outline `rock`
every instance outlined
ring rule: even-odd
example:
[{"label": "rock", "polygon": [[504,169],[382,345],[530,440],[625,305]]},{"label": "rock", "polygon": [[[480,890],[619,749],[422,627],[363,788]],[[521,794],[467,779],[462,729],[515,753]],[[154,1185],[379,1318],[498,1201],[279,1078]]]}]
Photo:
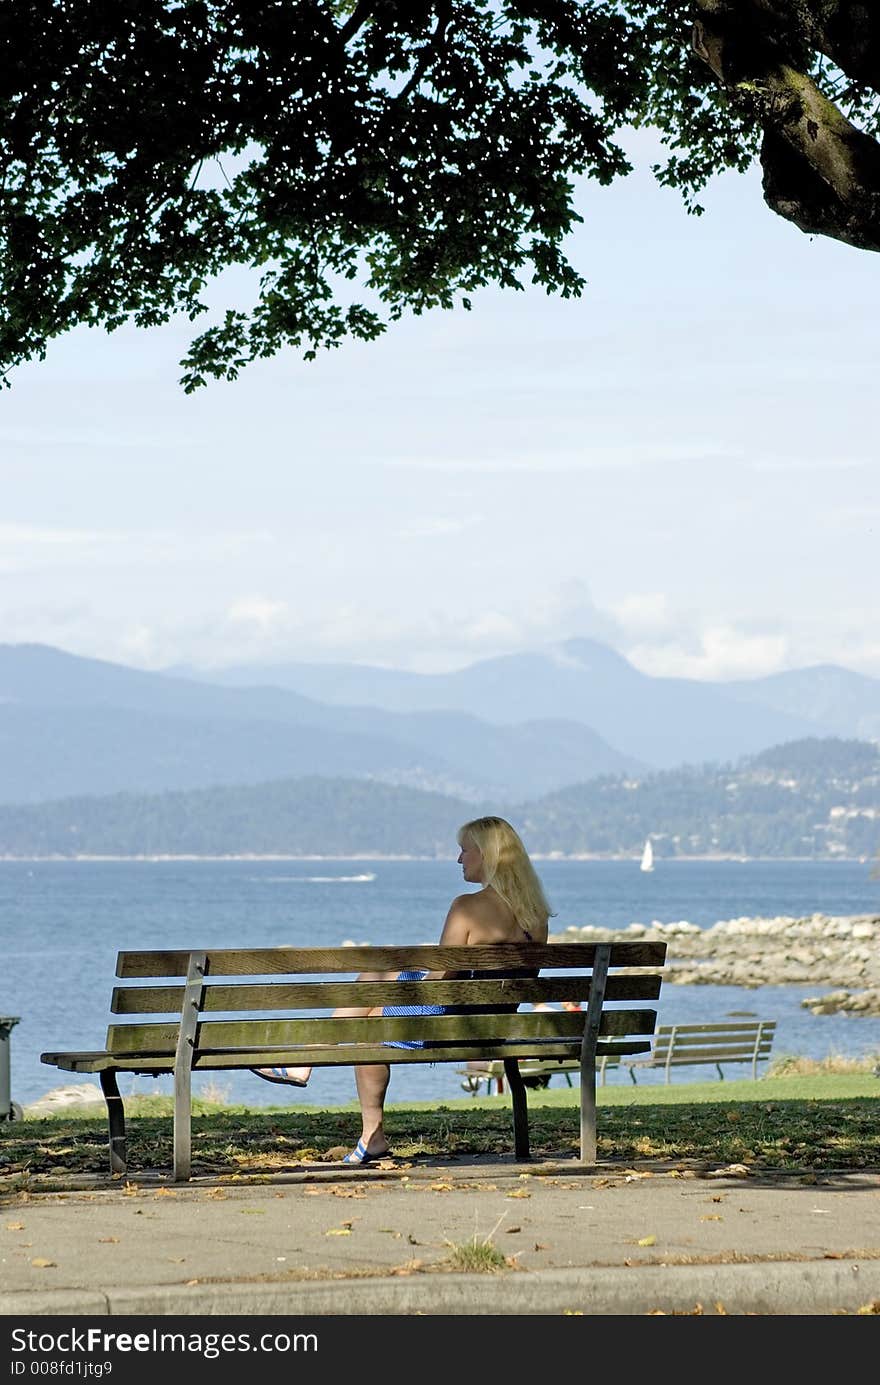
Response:
[{"label": "rock", "polygon": [[91,1105],[105,1102],[100,1086],[88,1083],[52,1089],[35,1102],[27,1105],[24,1109],[25,1116],[37,1116],[54,1112],[61,1108]]},{"label": "rock", "polygon": [[801,1002],[807,1008],[818,1007],[816,1013],[829,1014],[839,1011],[880,1017],[880,916],[831,916],[815,914],[806,917],[740,918],[721,921],[704,930],[688,922],[633,924],[623,930],[571,927],[551,941],[578,940],[595,942],[620,940],[621,935],[668,942],[666,978],[670,984],[736,985],[754,989],[764,985],[812,985],[834,987],[829,995]]}]

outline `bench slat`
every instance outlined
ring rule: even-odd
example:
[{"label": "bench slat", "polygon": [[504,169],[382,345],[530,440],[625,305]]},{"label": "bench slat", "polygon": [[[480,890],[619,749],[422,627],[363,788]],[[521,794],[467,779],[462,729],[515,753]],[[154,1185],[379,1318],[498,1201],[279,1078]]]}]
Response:
[{"label": "bench slat", "polygon": [[[583,1031],[583,1014],[578,1012],[522,1012],[517,1014],[355,1018],[255,1019],[199,1022],[194,1039],[196,1051],[237,1048],[305,1046],[310,1043],[331,1045],[370,1041],[378,1028],[389,1039],[474,1040],[501,1038],[569,1038],[580,1043]],[[178,1039],[178,1025],[161,1023],[110,1025],[107,1034],[106,1050],[121,1055],[140,1052],[175,1052]],[[602,1012],[599,1031],[602,1035],[653,1034],[656,1021],[656,1011],[643,1009]]]},{"label": "bench slat", "polygon": [[[208,1051],[194,1055],[193,1070],[227,1070],[276,1065],[350,1066],[354,1063],[386,1063],[389,1059],[389,1050],[381,1045],[360,1045],[350,1046],[345,1053],[338,1049],[322,1054],[313,1047],[252,1049],[217,1053]],[[395,1050],[394,1063],[470,1061],[476,1054],[497,1060],[502,1072],[504,1058],[535,1059],[535,1043],[515,1042],[502,1045],[471,1044],[454,1045],[436,1050]],[[106,1050],[42,1055],[44,1059],[67,1071],[97,1072],[118,1066],[120,1055]],[[161,1075],[173,1072],[173,1059],[167,1054],[128,1054],[124,1071]],[[617,1062],[621,1057],[648,1052],[651,1044],[646,1041],[619,1042],[599,1040],[596,1059],[607,1057]],[[579,1044],[560,1041],[542,1044],[540,1062],[569,1063]],[[575,1063],[571,1071],[579,1070]],[[553,1071],[563,1071],[555,1065]]]},{"label": "bench slat", "polygon": [[[388,971],[421,968],[449,971],[510,968],[529,966],[554,969],[594,966],[596,943],[555,943],[550,944],[443,947],[436,945],[317,948],[206,949],[208,975],[332,974],[370,970]],[[122,951],[118,954],[116,975],[121,978],[186,976],[191,951]],[[663,967],[666,953],[665,942],[629,942],[611,945],[610,966],[643,967]]]},{"label": "bench slat", "polygon": [[[426,983],[431,987],[429,1004],[557,1003],[566,1000],[588,1001],[591,983],[590,977],[574,976],[531,979],[434,981],[427,982],[359,981],[247,984],[205,983],[203,994],[202,1012],[227,1012],[259,1010],[285,1010],[426,1003]],[[140,986],[136,987],[114,987],[110,1011],[115,1014],[179,1013],[185,992],[184,986]],[[661,977],[654,975],[612,976],[607,981],[606,1000],[656,1000],[660,995]]]}]

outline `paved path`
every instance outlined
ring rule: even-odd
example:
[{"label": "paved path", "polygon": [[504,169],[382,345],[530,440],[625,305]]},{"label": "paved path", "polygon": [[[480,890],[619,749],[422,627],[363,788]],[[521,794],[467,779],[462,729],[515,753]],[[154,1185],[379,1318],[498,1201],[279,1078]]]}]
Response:
[{"label": "paved path", "polygon": [[[697,1172],[680,1168],[556,1165],[460,1160],[400,1166],[391,1162],[356,1170],[316,1165],[296,1173],[237,1182],[205,1178],[180,1186],[160,1177],[68,1179],[63,1190],[0,1198],[0,1317],[159,1315],[582,1315],[721,1314],[796,1315],[880,1313],[880,1172],[751,1176],[740,1166]],[[485,1243],[500,1250],[507,1263],[495,1272],[468,1273],[449,1268],[453,1247]]]}]

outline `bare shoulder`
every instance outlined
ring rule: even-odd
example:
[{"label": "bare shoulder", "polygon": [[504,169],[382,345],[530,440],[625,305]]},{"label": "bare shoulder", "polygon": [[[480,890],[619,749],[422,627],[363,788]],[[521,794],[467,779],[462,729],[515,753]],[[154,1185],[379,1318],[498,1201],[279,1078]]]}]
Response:
[{"label": "bare shoulder", "polygon": [[475,916],[479,913],[484,903],[484,891],[464,893],[454,898],[449,907],[449,912],[460,912]]}]

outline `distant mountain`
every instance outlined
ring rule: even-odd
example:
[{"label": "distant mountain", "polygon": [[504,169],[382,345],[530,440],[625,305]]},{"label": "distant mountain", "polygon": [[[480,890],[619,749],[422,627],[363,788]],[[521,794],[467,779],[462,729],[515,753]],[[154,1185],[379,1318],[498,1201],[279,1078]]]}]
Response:
[{"label": "distant mountain", "polygon": [[458,710],[502,725],[549,718],[584,723],[610,745],[656,768],[729,760],[785,741],[833,731],[794,711],[745,698],[727,685],[647,676],[610,648],[590,639],[570,640],[546,652],[517,654],[485,660],[447,674],[418,674],[350,665],[287,664],[274,667],[238,667],[210,673],[211,683],[234,687],[275,686],[333,704],[358,703],[400,712],[433,709]]},{"label": "distant mountain", "polygon": [[723,685],[740,700],[753,702],[808,721],[831,734],[868,740],[880,739],[880,681],[834,665],[817,665],[805,669],[790,671],[753,680],[736,680]]},{"label": "distant mountain", "polygon": [[286,689],[263,687],[236,689],[131,669],[100,660],[84,659],[43,645],[0,646],[0,802],[37,802],[71,795],[187,789],[220,784],[248,784],[283,775],[362,776],[476,799],[484,796],[529,797],[578,779],[644,768],[638,758],[620,753],[581,723],[550,719],[500,727],[459,712],[394,713],[375,708],[327,706]]},{"label": "distant mountain", "polygon": [[524,803],[482,803],[363,779],[307,777],[145,796],[74,797],[50,803],[0,806],[0,857],[103,855],[449,856],[460,823],[485,811],[501,811],[515,823],[534,855],[639,856],[646,837],[652,840],[657,870],[668,858],[726,855],[820,859],[877,858],[880,851],[880,749],[868,743],[830,738],[787,743],[733,765],[660,771],[638,778],[606,776]]}]

